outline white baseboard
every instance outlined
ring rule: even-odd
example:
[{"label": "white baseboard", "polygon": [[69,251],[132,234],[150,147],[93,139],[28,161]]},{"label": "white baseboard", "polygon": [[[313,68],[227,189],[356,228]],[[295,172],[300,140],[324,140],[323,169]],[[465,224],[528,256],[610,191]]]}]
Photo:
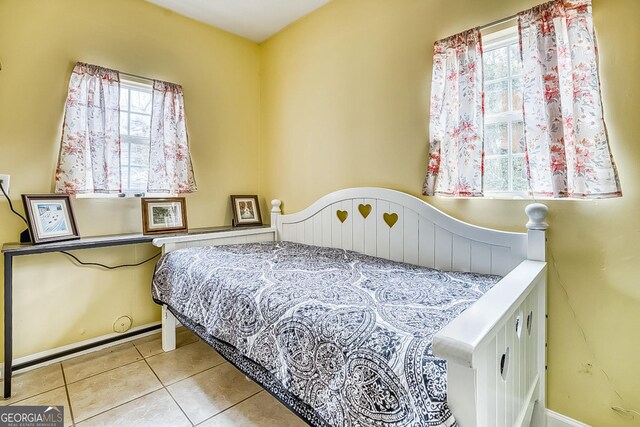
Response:
[{"label": "white baseboard", "polygon": [[[75,352],[69,355],[63,356],[26,368],[13,372],[25,372],[40,367],[72,358],[131,341],[147,336],[160,333],[160,329],[158,329],[126,338],[81,351]],[[116,333],[112,333],[52,349],[26,356],[21,357],[13,360],[14,365],[20,364],[61,352],[71,350],[86,345],[95,343],[107,339],[117,337],[122,334]],[[147,324],[132,328],[126,332],[129,333],[160,324],[160,321]],[[1,373],[0,378],[4,378],[4,363],[0,364]]]},{"label": "white baseboard", "polygon": [[547,427],[591,427],[588,425],[583,423],[563,415],[547,409],[546,412],[546,417]]}]

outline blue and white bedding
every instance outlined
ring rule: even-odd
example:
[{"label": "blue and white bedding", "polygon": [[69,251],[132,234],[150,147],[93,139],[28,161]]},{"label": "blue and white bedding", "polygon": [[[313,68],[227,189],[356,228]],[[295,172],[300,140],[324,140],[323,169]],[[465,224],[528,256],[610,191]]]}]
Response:
[{"label": "blue and white bedding", "polygon": [[153,299],[160,304],[166,304],[182,323],[191,328],[232,363],[259,383],[310,424],[316,426],[375,427],[390,426],[455,426],[455,421],[446,403],[446,362],[431,354],[432,336],[491,288],[501,277],[464,273],[452,273],[385,260],[339,249],[318,247],[286,242],[264,243],[192,248],[174,251],[163,256],[157,265],[152,285]]}]

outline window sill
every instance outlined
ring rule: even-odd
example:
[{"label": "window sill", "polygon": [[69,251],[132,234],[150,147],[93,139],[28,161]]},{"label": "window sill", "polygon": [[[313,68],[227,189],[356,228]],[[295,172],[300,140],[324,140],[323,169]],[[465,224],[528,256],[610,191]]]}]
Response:
[{"label": "window sill", "polygon": [[584,202],[592,200],[600,200],[598,199],[572,198],[557,198],[542,196],[538,196],[534,197],[526,193],[485,193],[485,195],[481,197],[453,196],[429,196],[432,197],[437,197],[445,199],[462,200],[485,200],[508,201],[515,201],[513,202],[522,201],[535,202],[558,201],[573,201]]},{"label": "window sill", "polygon": [[179,196],[175,194],[163,193],[143,193],[143,195],[137,196],[133,194],[115,194],[93,193],[87,193],[85,194],[77,194],[74,196],[78,199],[131,199],[152,198],[159,198],[176,197]]}]

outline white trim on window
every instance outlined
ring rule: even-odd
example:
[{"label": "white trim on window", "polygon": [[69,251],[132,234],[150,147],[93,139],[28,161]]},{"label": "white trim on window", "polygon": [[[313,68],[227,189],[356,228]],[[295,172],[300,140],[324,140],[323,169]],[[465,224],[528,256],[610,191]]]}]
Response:
[{"label": "white trim on window", "polygon": [[[131,146],[138,145],[150,146],[150,137],[131,135],[128,134],[131,128],[131,114],[148,117],[151,118],[151,112],[132,111],[131,104],[131,91],[136,91],[152,95],[152,85],[149,81],[145,81],[126,77],[128,78],[121,78],[120,87],[121,93],[128,90],[127,95],[126,108],[121,109],[122,114],[127,114],[126,133],[121,133],[121,146],[125,152],[131,153]],[[125,199],[145,197],[173,197],[177,194],[163,193],[146,193],[144,189],[140,188],[127,188],[123,193],[117,194],[87,193],[89,194],[77,194],[76,197],[82,199],[110,199],[121,198]],[[138,165],[129,163],[131,159],[130,157],[126,159],[122,159],[122,172],[127,174],[126,178],[122,180],[125,183],[130,183],[131,174],[131,170],[137,168],[148,168],[148,165]]]},{"label": "white trim on window", "polygon": [[[505,74],[483,82],[485,93],[491,84],[501,83],[507,87],[507,100],[506,111],[497,113],[485,112],[485,179],[489,168],[489,162],[494,161],[493,165],[499,168],[498,171],[505,166],[500,166],[506,159],[506,177],[504,173],[497,175],[506,178],[507,191],[493,191],[485,186],[484,193],[487,198],[512,199],[526,199],[530,198],[527,192],[520,189],[514,190],[515,185],[522,182],[515,179],[514,168],[514,160],[524,158],[525,153],[513,152],[514,124],[523,123],[523,115],[521,110],[514,109],[514,97],[513,86],[514,80],[522,76],[522,72],[513,72],[512,61],[512,46],[519,42],[518,37],[517,25],[512,25],[506,28],[487,34],[483,34],[483,55],[502,49],[507,49],[505,69]],[[493,125],[502,125],[498,131],[502,134],[506,130],[505,139],[495,154],[489,154],[488,134],[487,129]],[[506,144],[506,153],[505,148],[502,144]]]}]

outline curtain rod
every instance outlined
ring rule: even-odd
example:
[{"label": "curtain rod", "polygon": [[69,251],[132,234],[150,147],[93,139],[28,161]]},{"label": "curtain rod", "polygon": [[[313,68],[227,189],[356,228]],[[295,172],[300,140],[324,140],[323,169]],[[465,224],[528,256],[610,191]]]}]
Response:
[{"label": "curtain rod", "polygon": [[152,82],[154,81],[154,79],[134,74],[123,72],[119,71],[119,74],[123,75],[140,79]]},{"label": "curtain rod", "polygon": [[488,24],[484,25],[480,27],[479,26],[480,30],[484,30],[489,28],[494,27],[507,22],[518,18],[518,17],[517,13],[513,15],[509,16],[492,22]]}]

